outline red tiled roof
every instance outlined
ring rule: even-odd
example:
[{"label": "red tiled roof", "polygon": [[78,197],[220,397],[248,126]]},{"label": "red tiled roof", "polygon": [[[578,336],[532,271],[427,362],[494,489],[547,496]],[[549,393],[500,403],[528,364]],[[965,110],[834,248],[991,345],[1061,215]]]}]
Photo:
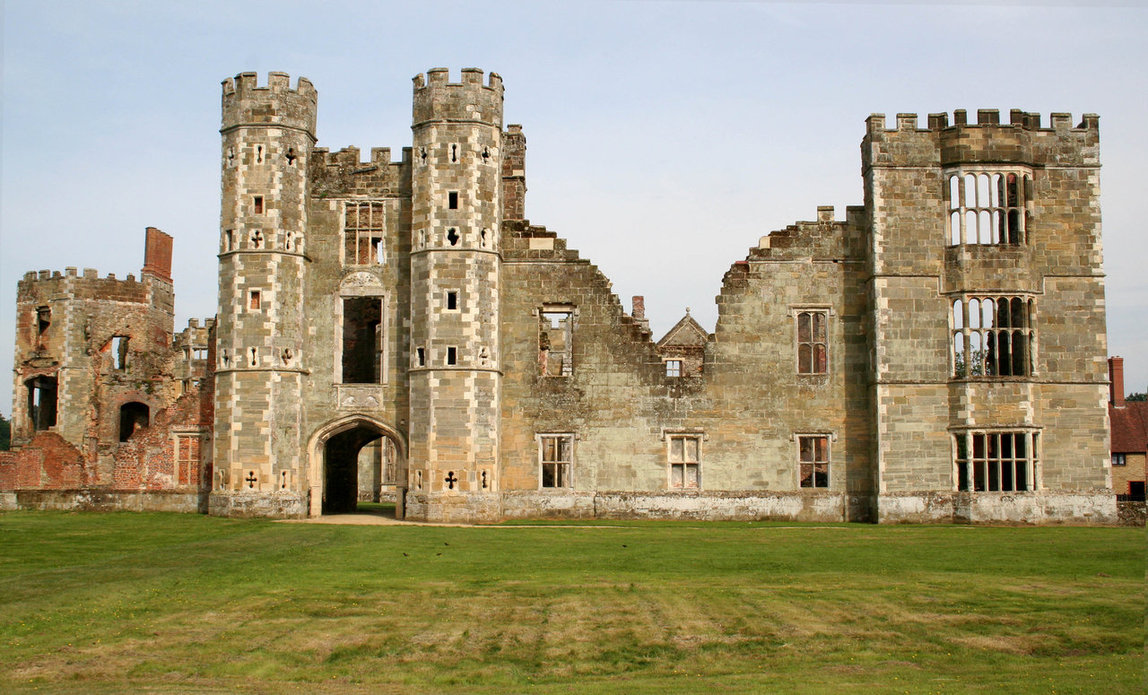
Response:
[{"label": "red tiled roof", "polygon": [[1126,402],[1124,406],[1120,407],[1109,406],[1109,411],[1111,426],[1111,452],[1116,453],[1148,453],[1148,402],[1139,401],[1137,402]]}]

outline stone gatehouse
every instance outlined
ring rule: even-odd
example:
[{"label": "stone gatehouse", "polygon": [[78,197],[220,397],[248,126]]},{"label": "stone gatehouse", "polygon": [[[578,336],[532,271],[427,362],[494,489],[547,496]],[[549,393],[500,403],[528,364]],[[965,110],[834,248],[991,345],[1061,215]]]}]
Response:
[{"label": "stone gatehouse", "polygon": [[1115,522],[1109,464],[1105,317],[1100,235],[1098,117],[1011,111],[1005,124],[994,109],[968,113],[868,117],[862,138],[863,203],[764,235],[725,275],[712,334],[687,315],[658,341],[651,334],[640,297],[626,310],[601,272],[558,235],[526,219],[526,138],[520,125],[503,125],[503,80],[495,73],[434,69],[413,78],[413,141],[394,159],[389,148],[331,151],[316,146],[316,91],[308,80],[272,72],[263,86],[252,72],[223,81],[218,315],[172,333],[171,237],[149,228],[141,278],[101,278],[94,271],[28,274],[19,284],[13,439],[18,449],[0,456],[0,498],[7,507],[77,506],[178,509],[239,516],[303,517],[352,509],[360,497],[389,496],[406,519],[485,521],[527,517],[623,517],[903,521]]}]

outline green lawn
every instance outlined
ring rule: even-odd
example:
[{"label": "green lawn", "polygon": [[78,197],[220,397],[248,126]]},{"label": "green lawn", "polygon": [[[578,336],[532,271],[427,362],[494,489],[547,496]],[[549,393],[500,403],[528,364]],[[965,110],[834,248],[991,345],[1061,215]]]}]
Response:
[{"label": "green lawn", "polygon": [[643,693],[695,692],[1118,693],[1143,691],[1145,616],[1145,532],[1141,529],[611,522],[589,525],[476,527],[331,526],[160,514],[19,513],[0,514],[0,692],[278,692]]}]

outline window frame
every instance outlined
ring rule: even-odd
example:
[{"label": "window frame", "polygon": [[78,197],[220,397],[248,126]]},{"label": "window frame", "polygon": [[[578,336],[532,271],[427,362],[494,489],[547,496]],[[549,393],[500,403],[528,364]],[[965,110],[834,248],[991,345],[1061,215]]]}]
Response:
[{"label": "window frame", "polygon": [[[803,376],[824,376],[830,374],[830,321],[834,313],[831,307],[820,305],[802,305],[791,307],[790,312],[793,317],[794,362],[796,374]],[[802,340],[802,319],[805,315],[810,317],[806,340]],[[806,346],[809,357],[807,369],[803,369],[802,348]],[[822,326],[821,340],[819,341],[815,316],[821,316]],[[822,350],[819,361],[817,350],[819,346]]]},{"label": "window frame", "polygon": [[[1027,246],[1029,241],[1028,231],[1029,213],[1034,189],[1032,168],[1021,165],[962,165],[942,171],[942,196],[946,214],[944,226],[945,242],[946,247],[983,246]],[[1009,190],[1009,176],[1016,176],[1015,189]],[[974,228],[970,233],[970,218]]]},{"label": "window frame", "polygon": [[[797,489],[802,490],[829,490],[833,481],[832,448],[833,434],[825,432],[806,432],[794,434],[797,454],[796,459]],[[824,485],[817,485],[817,469],[819,465],[824,466]],[[808,466],[810,470],[810,485],[804,485],[803,469]],[[812,442],[811,458],[806,460],[805,442]],[[817,441],[822,441],[823,458],[818,458]]]},{"label": "window frame", "polygon": [[[388,200],[356,200],[344,200],[342,220],[342,241],[344,260],[344,265],[360,267],[383,266],[387,265],[387,234]],[[364,209],[367,213],[367,221],[364,226],[362,217]],[[350,224],[351,211],[354,210],[355,224]]]},{"label": "window frame", "polygon": [[[1022,428],[980,428],[954,431],[952,439],[953,477],[953,489],[959,492],[1011,494],[1033,493],[1041,488],[1041,430]],[[1023,442],[1023,453],[1017,454],[1017,442]],[[1008,480],[1006,485],[1005,466],[1010,466]],[[982,441],[978,451],[977,443],[978,439]]]},{"label": "window frame", "polygon": [[1127,465],[1126,453],[1111,453],[1111,466],[1116,467],[1122,467]]},{"label": "window frame", "polygon": [[669,358],[664,360],[665,370],[665,376],[671,378],[679,378],[684,376],[684,360],[677,358]]},{"label": "window frame", "polygon": [[[573,481],[575,453],[574,449],[576,438],[575,434],[571,432],[547,432],[536,434],[538,471],[538,490],[572,490],[574,486]],[[553,466],[554,470],[549,479],[552,484],[547,485],[547,466]],[[561,441],[565,441],[567,455],[565,459],[560,458],[562,450]],[[552,460],[548,460],[548,454],[551,450],[554,456]],[[554,445],[553,449],[548,449],[548,445],[551,441]]]},{"label": "window frame", "polygon": [[[695,431],[674,431],[664,433],[667,471],[667,490],[682,492],[703,490],[703,444],[705,437],[704,433]],[[681,452],[675,461],[674,442],[681,442]],[[689,460],[689,449],[686,445],[686,441],[693,442],[693,460]],[[675,471],[679,467],[681,471],[680,476],[675,477]],[[692,486],[690,482],[690,474],[692,468]]]},{"label": "window frame", "polygon": [[[983,380],[1006,379],[1029,379],[1038,375],[1037,366],[1038,335],[1036,298],[1028,294],[959,293],[948,297],[949,350],[951,378]],[[1005,314],[1008,325],[1000,325],[1002,302],[1006,302],[1007,310]],[[986,319],[985,308],[990,300],[993,306]],[[1018,337],[1022,346],[1019,358],[1016,347]],[[1019,325],[1016,319],[1018,302],[1021,310]],[[1002,360],[1003,347],[1007,347],[1008,357]],[[978,347],[973,348],[974,337]]]}]

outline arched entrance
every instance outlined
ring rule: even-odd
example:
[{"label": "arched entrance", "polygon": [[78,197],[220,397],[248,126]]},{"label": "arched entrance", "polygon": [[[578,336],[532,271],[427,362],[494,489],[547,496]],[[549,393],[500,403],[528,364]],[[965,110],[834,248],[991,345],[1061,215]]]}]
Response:
[{"label": "arched entrance", "polygon": [[386,425],[366,416],[355,415],[339,419],[324,426],[312,437],[309,449],[310,462],[309,473],[311,494],[310,515],[354,513],[360,501],[379,500],[379,490],[389,486],[396,496],[396,515],[401,519],[406,480],[405,448],[399,433]]}]

